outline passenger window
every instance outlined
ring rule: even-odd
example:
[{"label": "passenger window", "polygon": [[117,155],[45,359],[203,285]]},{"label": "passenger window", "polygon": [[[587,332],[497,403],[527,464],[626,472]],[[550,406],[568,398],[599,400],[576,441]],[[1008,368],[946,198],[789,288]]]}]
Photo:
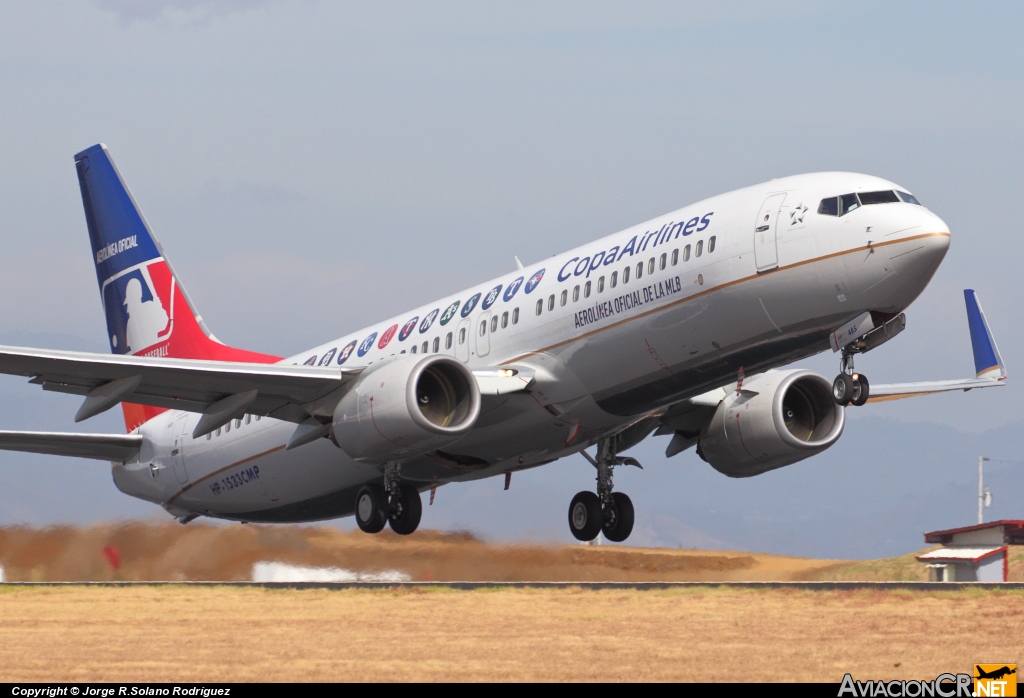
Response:
[{"label": "passenger window", "polygon": [[711,236],[708,241],[708,250],[709,254],[714,252],[716,244],[716,236]]},{"label": "passenger window", "polygon": [[501,326],[503,329],[508,327],[508,313],[507,311],[502,314],[501,319]]},{"label": "passenger window", "polygon": [[614,289],[617,285],[617,272],[612,272],[610,276],[610,287]]},{"label": "passenger window", "polygon": [[[438,353],[440,348],[440,337],[435,337],[433,341],[432,350],[433,348],[433,353]],[[450,339],[451,335],[449,333],[449,339],[448,344],[450,348]]]},{"label": "passenger window", "polygon": [[413,354],[417,354],[418,352],[418,348],[416,345],[412,345],[410,349],[410,353]]},{"label": "passenger window", "polygon": [[567,302],[568,294],[568,290],[564,290],[561,292],[560,303],[561,306],[565,306]]},{"label": "passenger window", "polygon": [[679,256],[679,252],[678,248],[673,250],[671,257],[671,265],[675,267],[678,263]]},{"label": "passenger window", "polygon": [[555,305],[555,296],[556,295],[552,294],[549,296],[548,303],[548,309],[549,311],[553,310],[553,309]]},{"label": "passenger window", "polygon": [[222,433],[222,429],[220,426],[215,432],[217,436],[220,436]]},{"label": "passenger window", "polygon": [[642,278],[643,272],[643,264],[642,262],[638,262],[636,268],[636,279],[638,279]]},{"label": "passenger window", "polygon": [[519,315],[519,308],[517,307],[513,310],[512,319],[512,324],[516,324],[518,323]]},{"label": "passenger window", "polygon": [[446,336],[445,345],[445,349],[451,349],[453,345],[453,335],[450,331]]},{"label": "passenger window", "polygon": [[667,254],[663,253],[660,258],[660,262],[659,267],[660,270],[665,270],[667,265]]},{"label": "passenger window", "polygon": [[653,257],[649,259],[647,273],[649,274],[653,274],[655,266],[655,258]]},{"label": "passenger window", "polygon": [[208,432],[206,435],[206,439],[210,441],[212,437],[212,433]]},{"label": "passenger window", "polygon": [[543,308],[543,299],[538,299],[536,306],[536,315],[541,315]]},{"label": "passenger window", "polygon": [[832,197],[827,199],[823,199],[820,203],[818,213],[824,215],[838,216],[838,197]]},{"label": "passenger window", "polygon": [[[482,338],[486,333],[487,327],[487,321],[485,320],[480,321],[479,334]],[[460,343],[462,343],[462,339],[460,337]]]},{"label": "passenger window", "polygon": [[577,302],[579,300],[580,296],[580,286],[578,285],[574,287],[573,292],[573,302]]},{"label": "passenger window", "polygon": [[691,253],[691,245],[687,244],[684,248],[683,253],[683,261],[685,262],[689,261]]},{"label": "passenger window", "polygon": [[622,283],[624,284],[628,283],[630,274],[630,267],[626,266],[623,270],[622,277]]},{"label": "passenger window", "polygon": [[230,432],[231,428],[231,423],[230,421],[225,425],[224,426],[224,432],[225,434]]},{"label": "passenger window", "polygon": [[598,280],[597,289],[597,293],[599,293],[603,292],[605,283],[605,280],[603,274]]},{"label": "passenger window", "polygon": [[584,286],[584,298],[589,298],[589,297],[591,293],[591,282],[587,281]]},{"label": "passenger window", "polygon": [[459,330],[459,344],[461,345],[465,343],[466,337],[466,328],[464,327]]},{"label": "passenger window", "polygon": [[252,415],[247,413],[245,416],[245,422],[246,424],[250,424],[251,422]]},{"label": "passenger window", "polygon": [[702,254],[704,240],[700,240],[696,243],[695,256],[699,258]]},{"label": "passenger window", "polygon": [[856,194],[847,194],[840,197],[840,215],[844,215],[849,212],[854,210],[860,206]]},{"label": "passenger window", "polygon": [[[496,331],[498,322],[498,316],[494,315],[491,319],[491,332],[492,332]],[[507,318],[507,313],[506,316]]]}]

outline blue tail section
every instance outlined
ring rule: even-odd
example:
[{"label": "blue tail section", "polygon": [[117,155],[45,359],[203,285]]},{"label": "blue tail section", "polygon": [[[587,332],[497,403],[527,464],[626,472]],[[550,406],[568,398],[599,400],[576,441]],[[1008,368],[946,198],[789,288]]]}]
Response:
[{"label": "blue tail section", "polygon": [[[108,339],[112,353],[141,356],[215,360],[222,361],[272,363],[280,358],[223,345],[211,335],[175,275],[105,146],[98,144],[77,154],[75,159],[98,281],[106,318]],[[123,403],[127,429],[131,431],[164,409]]]},{"label": "blue tail section", "polygon": [[1005,367],[975,291],[967,288],[964,292],[977,378],[988,377],[998,378],[1006,375]]}]

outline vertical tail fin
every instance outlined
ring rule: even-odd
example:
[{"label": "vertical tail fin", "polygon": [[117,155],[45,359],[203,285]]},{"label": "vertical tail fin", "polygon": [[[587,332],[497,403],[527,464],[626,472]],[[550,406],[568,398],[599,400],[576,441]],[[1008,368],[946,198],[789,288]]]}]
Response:
[{"label": "vertical tail fin", "polygon": [[1006,376],[1006,370],[993,336],[975,291],[966,288],[964,292],[977,377],[1002,378]]},{"label": "vertical tail fin", "polygon": [[[77,154],[75,160],[98,281],[106,318],[108,338],[112,353],[147,356],[269,363],[279,361],[277,357],[230,347],[216,340],[207,328],[165,257],[163,251],[104,145],[98,144]],[[163,410],[155,408],[124,404],[126,423],[129,431]]]}]

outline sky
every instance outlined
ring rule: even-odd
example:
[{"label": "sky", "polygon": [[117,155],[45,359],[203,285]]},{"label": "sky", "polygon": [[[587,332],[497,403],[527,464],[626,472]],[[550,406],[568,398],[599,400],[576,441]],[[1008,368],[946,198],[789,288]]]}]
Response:
[{"label": "sky", "polygon": [[[717,544],[779,552],[849,556],[919,548],[921,530],[973,522],[977,455],[1023,462],[1015,374],[1024,328],[1017,324],[1022,244],[1012,231],[1024,156],[1024,46],[1017,35],[1024,13],[1020,3],[827,2],[374,2],[149,0],[58,1],[0,5],[0,137],[7,153],[0,175],[0,239],[7,262],[0,292],[0,343],[104,351],[104,327],[72,156],[98,141],[107,145],[208,326],[229,344],[286,356],[513,269],[515,255],[528,264],[712,195],[780,176],[827,170],[861,171],[897,181],[950,224],[952,248],[928,289],[909,310],[907,332],[857,362],[873,383],[964,377],[973,374],[961,289],[977,289],[1012,377],[1005,388],[850,409],[846,434],[833,449],[808,461],[750,481],[728,481],[689,453],[665,460],[665,439],[651,439],[634,450],[647,469],[621,477],[638,505],[636,544]],[[591,487],[591,467],[576,457],[518,476],[512,490],[492,502],[501,480],[444,488],[423,525],[468,528],[499,539],[568,540],[565,510],[574,491]],[[163,515],[159,509],[117,493],[103,464],[0,453],[0,523],[48,524]],[[0,377],[0,428],[118,430],[117,414],[74,426],[75,398],[43,393],[18,378]],[[1024,465],[1008,464],[996,501],[1004,518],[1024,518]],[[903,512],[888,544],[868,539],[864,521],[890,521],[893,506]],[[832,377],[839,363],[829,354],[801,364]],[[894,493],[884,472],[914,474]],[[916,509],[884,497],[922,497],[934,497]],[[793,495],[808,503],[805,518],[791,516]],[[929,456],[927,469],[905,463],[916,454]]]}]

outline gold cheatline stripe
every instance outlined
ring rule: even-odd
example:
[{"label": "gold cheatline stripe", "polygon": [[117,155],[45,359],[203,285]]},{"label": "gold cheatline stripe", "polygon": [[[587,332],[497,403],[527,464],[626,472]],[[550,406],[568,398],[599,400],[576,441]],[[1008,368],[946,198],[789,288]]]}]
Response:
[{"label": "gold cheatline stripe", "polygon": [[268,450],[232,463],[201,478],[189,484],[168,500],[166,504],[171,504],[180,496],[197,485],[230,469],[273,453],[284,449],[286,445],[281,445]]},{"label": "gold cheatline stripe", "polygon": [[[530,352],[502,362],[500,365],[507,365],[589,337],[654,313],[660,312],[679,304],[691,301],[716,291],[762,277],[763,272],[745,277],[713,287],[692,295],[643,312],[631,317],[625,318],[608,325],[576,336],[535,351]],[[897,240],[875,243],[802,261],[787,266],[772,268],[771,273],[787,270],[841,256],[890,245],[897,244],[930,237],[951,237],[948,232],[922,234]]]}]

